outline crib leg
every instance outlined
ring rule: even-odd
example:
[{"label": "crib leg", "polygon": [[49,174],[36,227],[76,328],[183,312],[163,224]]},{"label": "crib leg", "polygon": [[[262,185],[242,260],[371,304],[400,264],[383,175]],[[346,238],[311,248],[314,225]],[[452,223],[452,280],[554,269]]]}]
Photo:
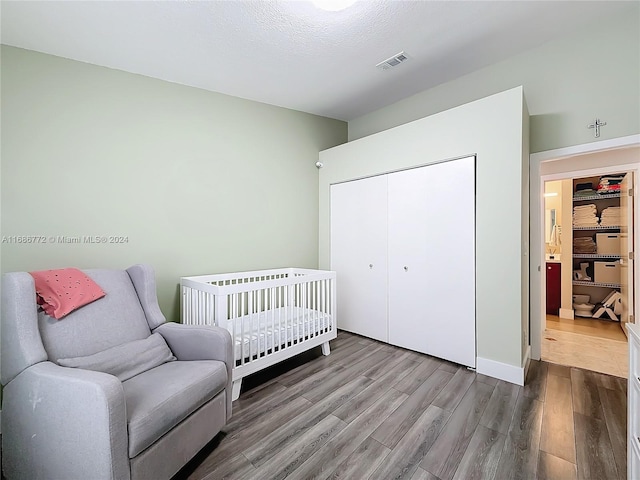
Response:
[{"label": "crib leg", "polygon": [[240,394],[242,382],[242,378],[239,379],[235,380],[234,379],[232,386],[232,401],[234,401],[238,399]]},{"label": "crib leg", "polygon": [[324,356],[328,356],[330,353],[330,347],[329,342],[324,342],[322,345],[322,353]]}]

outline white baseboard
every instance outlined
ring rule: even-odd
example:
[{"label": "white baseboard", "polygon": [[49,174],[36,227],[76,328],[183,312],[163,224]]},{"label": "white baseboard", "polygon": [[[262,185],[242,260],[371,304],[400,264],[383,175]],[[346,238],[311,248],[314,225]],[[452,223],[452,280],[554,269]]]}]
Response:
[{"label": "white baseboard", "polygon": [[560,308],[559,312],[559,316],[560,318],[569,319],[574,319],[574,310],[572,309],[566,309]]},{"label": "white baseboard", "polygon": [[482,374],[518,385],[523,386],[530,361],[530,348],[528,345],[522,368],[511,365],[480,357],[477,357],[476,368],[476,372]]}]

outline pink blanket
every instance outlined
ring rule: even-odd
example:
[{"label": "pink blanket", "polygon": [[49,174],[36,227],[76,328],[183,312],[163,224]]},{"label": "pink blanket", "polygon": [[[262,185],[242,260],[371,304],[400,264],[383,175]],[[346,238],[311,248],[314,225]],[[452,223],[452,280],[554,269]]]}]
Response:
[{"label": "pink blanket", "polygon": [[37,298],[37,302],[49,316],[60,319],[79,308],[105,296],[105,292],[88,276],[76,268],[66,268],[62,269],[29,272],[34,279]]}]

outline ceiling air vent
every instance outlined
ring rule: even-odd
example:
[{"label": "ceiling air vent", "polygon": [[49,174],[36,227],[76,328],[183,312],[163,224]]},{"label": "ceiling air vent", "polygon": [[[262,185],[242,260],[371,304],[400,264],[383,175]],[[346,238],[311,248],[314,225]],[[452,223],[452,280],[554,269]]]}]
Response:
[{"label": "ceiling air vent", "polygon": [[401,52],[377,64],[376,67],[383,70],[387,70],[393,67],[397,66],[408,59],[408,55],[404,52]]}]

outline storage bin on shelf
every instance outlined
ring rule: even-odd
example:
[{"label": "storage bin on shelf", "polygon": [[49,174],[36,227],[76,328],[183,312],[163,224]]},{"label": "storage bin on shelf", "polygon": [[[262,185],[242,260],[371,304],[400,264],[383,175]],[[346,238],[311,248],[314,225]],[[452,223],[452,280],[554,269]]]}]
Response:
[{"label": "storage bin on shelf", "polygon": [[620,284],[621,276],[621,266],[619,262],[605,262],[595,261],[594,264],[594,281],[598,283],[615,284]]},{"label": "storage bin on shelf", "polygon": [[620,255],[621,248],[620,239],[620,233],[596,233],[596,244],[597,254],[602,255]]}]

